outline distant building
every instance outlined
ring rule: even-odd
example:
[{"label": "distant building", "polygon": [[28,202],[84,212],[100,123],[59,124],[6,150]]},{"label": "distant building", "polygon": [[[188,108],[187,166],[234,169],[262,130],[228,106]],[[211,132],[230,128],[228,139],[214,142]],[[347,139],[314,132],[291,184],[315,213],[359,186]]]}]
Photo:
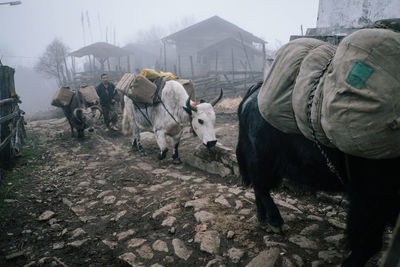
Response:
[{"label": "distant building", "polygon": [[264,57],[265,53],[265,41],[229,22],[217,16],[214,16],[163,38],[162,40],[165,46],[175,46],[176,52],[176,68],[178,75],[185,77],[200,76],[204,76],[212,72],[219,72],[246,71],[261,72],[263,68]]},{"label": "distant building", "polygon": [[134,43],[129,43],[123,47],[124,49],[129,51],[133,54],[130,55],[130,63],[131,61],[133,67],[131,71],[135,72],[137,69],[141,71],[142,69],[147,68],[157,69],[159,64],[160,64],[160,47],[154,48],[150,48],[145,46],[145,45]]},{"label": "distant building", "polygon": [[[376,21],[381,19],[400,18],[400,0],[334,0],[320,0],[319,3],[318,15],[316,28],[307,29],[305,37],[313,37],[336,44],[337,44],[347,35]],[[291,40],[294,39],[305,36],[291,36]]]}]

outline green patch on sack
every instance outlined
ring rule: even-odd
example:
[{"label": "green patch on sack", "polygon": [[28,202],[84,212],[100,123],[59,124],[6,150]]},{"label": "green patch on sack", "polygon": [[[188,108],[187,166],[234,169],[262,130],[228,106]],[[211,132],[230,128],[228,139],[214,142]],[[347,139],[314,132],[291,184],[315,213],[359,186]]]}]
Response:
[{"label": "green patch on sack", "polygon": [[354,87],[359,89],[362,88],[365,83],[370,76],[373,71],[373,68],[361,62],[357,61],[354,65],[348,76],[346,80],[347,83]]}]

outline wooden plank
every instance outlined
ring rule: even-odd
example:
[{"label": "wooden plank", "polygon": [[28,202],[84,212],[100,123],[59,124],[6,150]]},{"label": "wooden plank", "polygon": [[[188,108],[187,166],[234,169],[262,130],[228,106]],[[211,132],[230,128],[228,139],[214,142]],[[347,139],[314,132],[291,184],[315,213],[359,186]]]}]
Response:
[{"label": "wooden plank", "polygon": [[17,101],[17,99],[15,98],[6,98],[8,99],[4,99],[0,100],[0,106],[4,105],[11,104]]},{"label": "wooden plank", "polygon": [[0,117],[0,124],[2,124],[18,116],[19,115],[19,111],[15,111],[15,112],[8,114],[4,116]]},{"label": "wooden plank", "polygon": [[[0,153],[1,151],[3,155],[6,155],[7,151],[5,150],[9,149],[6,147],[11,144],[10,143],[11,139],[15,136],[16,130],[16,128],[14,128],[12,132],[5,138],[3,140],[0,145]],[[5,159],[8,161],[10,158],[8,155],[8,159]]]}]

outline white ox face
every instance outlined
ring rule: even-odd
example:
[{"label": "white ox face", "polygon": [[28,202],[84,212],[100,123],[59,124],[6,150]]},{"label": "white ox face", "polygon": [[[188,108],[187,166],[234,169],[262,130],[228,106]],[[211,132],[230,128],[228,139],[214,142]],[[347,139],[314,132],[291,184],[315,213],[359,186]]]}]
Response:
[{"label": "white ox face", "polygon": [[223,93],[222,88],[220,95],[214,100],[209,103],[204,102],[199,104],[191,102],[190,99],[187,100],[185,109],[189,114],[191,118],[191,123],[194,131],[198,136],[204,145],[208,148],[214,147],[216,145],[217,141],[215,133],[215,120],[216,118],[213,106],[218,103],[218,102],[222,97]]},{"label": "white ox face", "polygon": [[192,112],[192,125],[193,129],[200,139],[205,146],[209,148],[214,147],[217,142],[215,134],[215,118],[216,118],[214,110],[211,104],[207,103],[201,103],[196,106],[198,111],[196,112]]}]

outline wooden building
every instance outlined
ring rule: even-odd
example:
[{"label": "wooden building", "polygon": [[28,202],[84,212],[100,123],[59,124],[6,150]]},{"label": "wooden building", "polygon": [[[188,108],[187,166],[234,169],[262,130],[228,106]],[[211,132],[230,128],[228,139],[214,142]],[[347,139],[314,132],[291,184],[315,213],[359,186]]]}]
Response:
[{"label": "wooden building", "polygon": [[[131,72],[131,63],[128,56],[133,53],[132,52],[105,42],[97,42],[79,49],[70,53],[72,59],[73,87],[79,87],[83,83],[90,84],[97,83],[100,79],[101,73],[107,73],[112,81],[119,80],[125,72]],[[75,58],[83,58],[87,56],[88,62],[83,65],[83,71],[79,71],[76,67]],[[124,62],[121,61],[124,57]]]},{"label": "wooden building", "polygon": [[176,50],[176,63],[178,75],[184,77],[200,77],[205,76],[212,72],[230,72],[234,71],[261,72],[265,55],[265,41],[261,39],[233,24],[217,16],[214,16],[163,38],[164,48],[166,52],[166,46],[174,46]]}]

